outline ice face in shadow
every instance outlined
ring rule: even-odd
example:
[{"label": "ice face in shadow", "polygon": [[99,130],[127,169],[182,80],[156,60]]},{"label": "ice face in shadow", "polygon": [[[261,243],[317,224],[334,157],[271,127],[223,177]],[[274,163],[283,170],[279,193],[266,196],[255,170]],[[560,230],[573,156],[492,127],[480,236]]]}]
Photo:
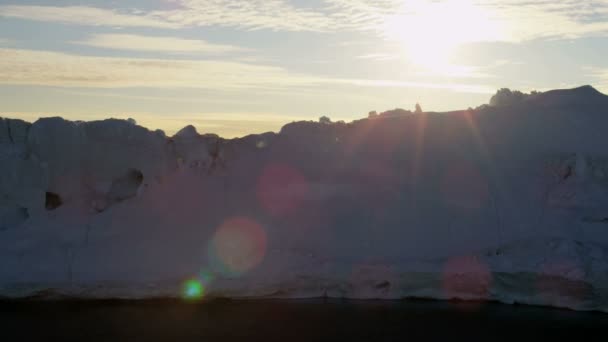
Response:
[{"label": "ice face in shadow", "polygon": [[12,206],[3,206],[0,212],[0,230],[5,230],[17,227],[24,223],[29,217],[28,209],[27,208]]},{"label": "ice face in shadow", "polygon": [[190,125],[171,138],[125,121],[71,122],[58,118],[41,119],[31,125],[18,123],[20,135],[9,134],[7,120],[0,120],[0,218],[11,226],[0,233],[0,256],[7,266],[0,269],[0,295],[19,297],[50,289],[63,294],[91,297],[123,297],[182,296],[187,280],[200,283],[206,296],[257,297],[317,297],[393,298],[410,297],[485,299],[607,311],[608,181],[608,156],[604,133],[608,128],[608,104],[605,96],[587,87],[528,95],[472,110],[443,113],[392,111],[349,123],[298,122],[285,125],[281,131],[229,140],[196,132]]}]

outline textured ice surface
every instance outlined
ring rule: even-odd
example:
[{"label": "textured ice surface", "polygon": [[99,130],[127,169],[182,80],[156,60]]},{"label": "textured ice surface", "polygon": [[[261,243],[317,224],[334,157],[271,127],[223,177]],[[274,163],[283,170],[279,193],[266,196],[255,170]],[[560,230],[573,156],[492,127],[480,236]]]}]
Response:
[{"label": "textured ice surface", "polygon": [[286,125],[280,132],[228,140],[212,135],[199,135],[193,127],[186,127],[172,138],[125,121],[72,122],[57,118],[42,119],[32,124],[9,119],[0,119],[0,294],[9,298],[48,294],[88,297],[117,297],[138,298],[182,295],[184,284],[191,279],[202,283],[205,296],[254,297],[306,297],[395,298],[410,297],[484,299],[608,311],[608,139],[608,99],[590,87],[536,94],[516,103],[461,112],[412,114],[406,111],[348,123],[299,122]]}]

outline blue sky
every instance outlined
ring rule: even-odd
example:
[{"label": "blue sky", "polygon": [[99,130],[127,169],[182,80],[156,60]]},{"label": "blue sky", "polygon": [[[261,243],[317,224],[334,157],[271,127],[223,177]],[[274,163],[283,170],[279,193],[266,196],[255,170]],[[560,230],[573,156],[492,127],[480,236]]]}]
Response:
[{"label": "blue sky", "polygon": [[132,1],[0,0],[0,109],[1,115],[32,120],[42,116],[58,115],[71,119],[88,120],[108,117],[135,118],[140,124],[172,133],[191,122],[202,132],[214,132],[229,137],[277,129],[284,123],[300,119],[315,119],[322,115],[347,120],[363,117],[369,111],[412,107],[419,101],[425,110],[461,109],[486,103],[496,88],[507,87],[526,91],[570,87],[589,84],[608,93],[608,0],[593,1],[463,0],[139,0]]}]

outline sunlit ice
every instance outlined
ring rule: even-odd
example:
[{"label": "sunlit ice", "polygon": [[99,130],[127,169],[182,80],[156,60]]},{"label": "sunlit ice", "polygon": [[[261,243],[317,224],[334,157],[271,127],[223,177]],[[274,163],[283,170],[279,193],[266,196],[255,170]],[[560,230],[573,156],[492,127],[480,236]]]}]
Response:
[{"label": "sunlit ice", "polygon": [[448,76],[457,76],[462,73],[462,66],[451,65],[451,60],[456,49],[468,43],[488,41],[498,41],[504,38],[504,25],[491,10],[469,0],[452,0],[442,1],[420,0],[404,0],[400,10],[396,13],[386,17],[382,29],[382,33],[387,41],[397,44],[400,51],[408,61],[424,71],[442,74]]}]

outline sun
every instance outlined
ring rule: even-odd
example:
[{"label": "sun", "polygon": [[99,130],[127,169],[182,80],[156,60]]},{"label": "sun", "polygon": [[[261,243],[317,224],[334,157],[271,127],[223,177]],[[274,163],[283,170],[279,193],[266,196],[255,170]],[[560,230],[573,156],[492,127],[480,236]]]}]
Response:
[{"label": "sun", "polygon": [[500,25],[489,10],[473,3],[469,0],[405,0],[398,14],[387,16],[384,23],[383,34],[387,40],[398,43],[407,59],[418,66],[434,71],[450,68],[450,60],[455,49],[463,44],[484,41],[500,40],[501,34]]}]

